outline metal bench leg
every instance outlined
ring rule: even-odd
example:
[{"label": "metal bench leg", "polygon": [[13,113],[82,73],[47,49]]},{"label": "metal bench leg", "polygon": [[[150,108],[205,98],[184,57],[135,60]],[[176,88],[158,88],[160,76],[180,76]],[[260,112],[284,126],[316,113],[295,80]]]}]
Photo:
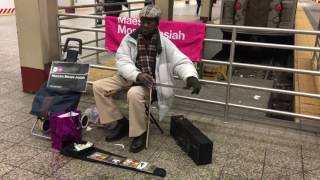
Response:
[{"label": "metal bench leg", "polygon": [[164,134],[164,132],[160,125],[159,124],[150,112],[150,118],[151,122],[155,124],[161,133],[162,134]]},{"label": "metal bench leg", "polygon": [[[164,131],[163,130],[157,121],[152,114],[153,113],[150,113],[150,117],[151,123],[154,123],[162,134],[164,134]],[[149,109],[147,105],[145,107],[146,109],[145,114],[146,112],[146,116],[148,116],[148,113]]]}]

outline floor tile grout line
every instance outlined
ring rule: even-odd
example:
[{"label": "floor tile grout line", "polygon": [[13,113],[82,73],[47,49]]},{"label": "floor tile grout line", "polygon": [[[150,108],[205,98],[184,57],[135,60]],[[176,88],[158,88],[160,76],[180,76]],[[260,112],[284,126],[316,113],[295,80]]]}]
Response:
[{"label": "floor tile grout line", "polygon": [[13,170],[17,167],[12,166],[15,167],[11,170],[0,176],[0,178],[1,178],[13,171],[15,171]]},{"label": "floor tile grout line", "polygon": [[22,142],[21,141],[17,142],[13,142],[2,139],[2,140],[6,141],[10,143],[13,143],[10,147],[0,153],[0,154],[4,153],[8,151],[15,146],[20,146],[18,145]]},{"label": "floor tile grout line", "polygon": [[[4,117],[9,116],[11,115],[9,114],[13,114],[16,113],[29,114],[22,111],[21,110],[26,107],[28,106],[24,106],[24,107],[18,109],[8,114],[5,114]],[[34,117],[32,117],[28,118],[26,121],[20,122],[23,123],[31,119],[32,118]],[[13,124],[16,125],[18,124]],[[1,103],[0,105],[2,105]],[[31,111],[31,108],[30,109]]]},{"label": "floor tile grout line", "polygon": [[[37,156],[42,153],[45,151],[43,151],[39,149],[35,148],[36,149],[40,151],[41,151],[43,152],[40,152],[32,157],[27,159],[25,162],[20,164],[21,165],[16,166],[8,163],[2,162],[4,164],[12,166],[19,169],[24,169],[19,167],[24,164],[28,161],[32,159],[36,156]],[[6,152],[8,151],[15,146],[24,146],[24,145],[19,144],[23,141],[21,140],[22,141],[16,142],[6,150],[1,153]],[[25,147],[27,147],[31,148],[28,146]]]},{"label": "floor tile grout line", "polygon": [[306,173],[311,172],[316,170],[320,170],[320,166],[318,167],[313,169],[305,170]]},{"label": "floor tile grout line", "polygon": [[263,164],[262,171],[260,179],[261,180],[263,179],[266,162],[267,150],[267,148],[265,148],[264,159]]},{"label": "floor tile grout line", "polygon": [[302,175],[303,180],[305,180],[305,172],[304,167],[303,154],[303,148],[301,144],[300,147],[300,153],[301,161]]},{"label": "floor tile grout line", "polygon": [[[36,171],[28,169],[21,167],[20,166],[24,164],[28,162],[26,162],[21,164],[21,165],[17,166],[17,168],[24,170],[29,171],[35,174],[42,175],[40,176],[54,177],[54,175],[57,171],[65,166],[75,158],[71,158],[71,159],[66,160],[65,164],[64,162],[62,166],[53,171],[52,175],[49,175],[44,173],[40,173]],[[40,153],[36,155],[35,156],[28,160],[26,161],[32,160],[30,159],[34,159],[34,157],[39,155],[42,153]]]},{"label": "floor tile grout line", "polygon": [[[8,174],[16,169],[27,171],[32,172],[30,173],[36,174],[42,176],[51,177],[53,176],[49,176],[45,174],[42,174],[32,170],[21,168],[20,166],[24,164],[23,162],[21,165],[17,166],[11,164],[5,163],[2,164],[8,165],[13,167],[13,169],[6,173],[1,176],[0,177],[4,177],[7,173]],[[29,158],[27,161],[30,160]]]},{"label": "floor tile grout line", "polygon": [[[6,176],[5,175],[10,173],[11,172],[16,168],[19,168],[19,166],[15,166],[4,162],[2,161],[0,161],[0,163],[2,163],[6,165],[12,166],[14,168],[1,176],[0,177]],[[14,143],[11,147],[10,145],[10,148],[7,149],[9,149],[15,145],[19,144],[18,143]],[[6,152],[5,150],[4,152]],[[1,154],[1,153],[0,152],[0,154]]]},{"label": "floor tile grout line", "polygon": [[226,166],[229,159],[229,157],[228,157],[221,169],[219,173],[219,175],[217,179],[217,180],[221,180],[222,176],[223,176],[223,172],[225,167]]},{"label": "floor tile grout line", "polygon": [[39,175],[43,177],[49,178],[54,177],[47,174],[43,174],[33,170],[22,168],[18,166],[17,168],[16,166],[17,169],[27,171],[37,175]]},{"label": "floor tile grout line", "polygon": [[[219,175],[217,179],[217,180],[221,180],[221,179],[223,175],[224,168],[227,166],[228,162],[231,158],[230,154],[229,156],[228,154],[224,164],[223,165],[219,173]],[[225,140],[226,142],[228,138],[225,138]],[[230,148],[227,153],[229,154],[229,152]]]},{"label": "floor tile grout line", "polygon": [[[152,155],[151,154],[147,161],[150,162],[155,159],[151,157],[154,156],[158,151],[157,150],[153,152]],[[138,172],[134,174],[133,179],[135,179],[135,178],[138,174]],[[156,149],[160,149],[161,148],[163,144],[161,145]],[[159,155],[156,157],[154,158],[158,158],[161,156]]]}]

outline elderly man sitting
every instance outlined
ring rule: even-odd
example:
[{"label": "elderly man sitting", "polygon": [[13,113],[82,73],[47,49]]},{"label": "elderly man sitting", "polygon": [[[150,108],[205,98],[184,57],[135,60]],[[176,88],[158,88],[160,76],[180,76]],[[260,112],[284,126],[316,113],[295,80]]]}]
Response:
[{"label": "elderly man sitting", "polygon": [[[111,77],[96,81],[93,85],[94,96],[102,125],[116,121],[117,124],[106,137],[106,141],[112,141],[117,140],[125,136],[129,133],[129,137],[134,137],[130,147],[130,151],[135,153],[140,151],[144,148],[146,141],[146,129],[145,104],[148,100],[149,88],[153,88],[153,100],[157,100],[159,105],[159,111],[163,113],[162,109],[168,108],[169,103],[173,96],[173,90],[169,88],[153,86],[155,82],[160,83],[173,84],[173,74],[177,74],[182,79],[187,82],[187,88],[193,87],[192,93],[199,93],[201,87],[198,79],[198,75],[196,70],[190,59],[185,55],[168,39],[159,33],[158,25],[159,27],[160,10],[157,6],[149,5],[143,8],[139,15],[141,24],[140,27],[130,34],[127,34],[122,41],[116,53],[118,73]],[[130,88],[127,94],[129,108],[129,120],[123,116],[113,102],[112,98],[112,94],[124,88]]]}]

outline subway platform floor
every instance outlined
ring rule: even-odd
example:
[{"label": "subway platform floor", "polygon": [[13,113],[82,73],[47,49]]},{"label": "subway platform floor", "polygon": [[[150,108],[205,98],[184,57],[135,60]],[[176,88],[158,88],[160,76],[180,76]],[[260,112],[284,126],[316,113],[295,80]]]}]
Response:
[{"label": "subway platform floor", "polygon": [[[150,148],[137,154],[127,152],[131,139],[127,138],[111,143],[103,141],[107,130],[101,128],[97,128],[90,131],[83,131],[83,138],[92,142],[98,147],[126,156],[150,162],[166,169],[167,175],[164,179],[267,179],[304,179],[308,180],[319,179],[320,175],[320,139],[319,134],[274,125],[270,125],[248,121],[232,116],[227,122],[219,115],[213,115],[207,112],[195,111],[191,109],[182,108],[178,106],[186,102],[176,103],[166,118],[160,125],[165,129],[165,134],[161,134],[154,126],[151,127]],[[0,68],[0,122],[4,124],[0,125],[0,179],[7,180],[11,179],[18,180],[33,180],[37,179],[48,180],[68,180],[81,179],[85,180],[126,179],[162,179],[152,176],[112,167],[95,164],[65,157],[52,152],[50,141],[39,138],[31,135],[30,130],[36,118],[29,113],[34,95],[22,92],[18,47],[14,16],[0,17]],[[194,124],[214,142],[213,158],[211,164],[197,167],[193,162],[176,144],[169,134],[169,126],[170,115],[177,115],[182,114],[192,120]],[[81,98],[79,107],[82,111],[94,105],[93,94],[89,92]],[[124,100],[120,98],[117,102],[122,111],[127,115],[127,107]],[[114,144],[124,144],[123,149]]]}]

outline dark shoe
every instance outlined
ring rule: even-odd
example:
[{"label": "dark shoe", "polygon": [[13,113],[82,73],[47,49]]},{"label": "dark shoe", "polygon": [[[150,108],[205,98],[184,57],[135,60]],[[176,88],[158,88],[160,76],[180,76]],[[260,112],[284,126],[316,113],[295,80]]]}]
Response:
[{"label": "dark shoe", "polygon": [[120,119],[122,120],[118,120],[116,126],[112,129],[110,131],[110,135],[109,133],[106,137],[106,141],[113,141],[121,139],[123,137],[128,135],[129,125],[129,121],[125,118]]},{"label": "dark shoe", "polygon": [[143,134],[139,136],[134,138],[131,144],[130,148],[130,152],[134,153],[138,153],[139,152],[145,147],[146,141],[146,132],[143,133]]}]

